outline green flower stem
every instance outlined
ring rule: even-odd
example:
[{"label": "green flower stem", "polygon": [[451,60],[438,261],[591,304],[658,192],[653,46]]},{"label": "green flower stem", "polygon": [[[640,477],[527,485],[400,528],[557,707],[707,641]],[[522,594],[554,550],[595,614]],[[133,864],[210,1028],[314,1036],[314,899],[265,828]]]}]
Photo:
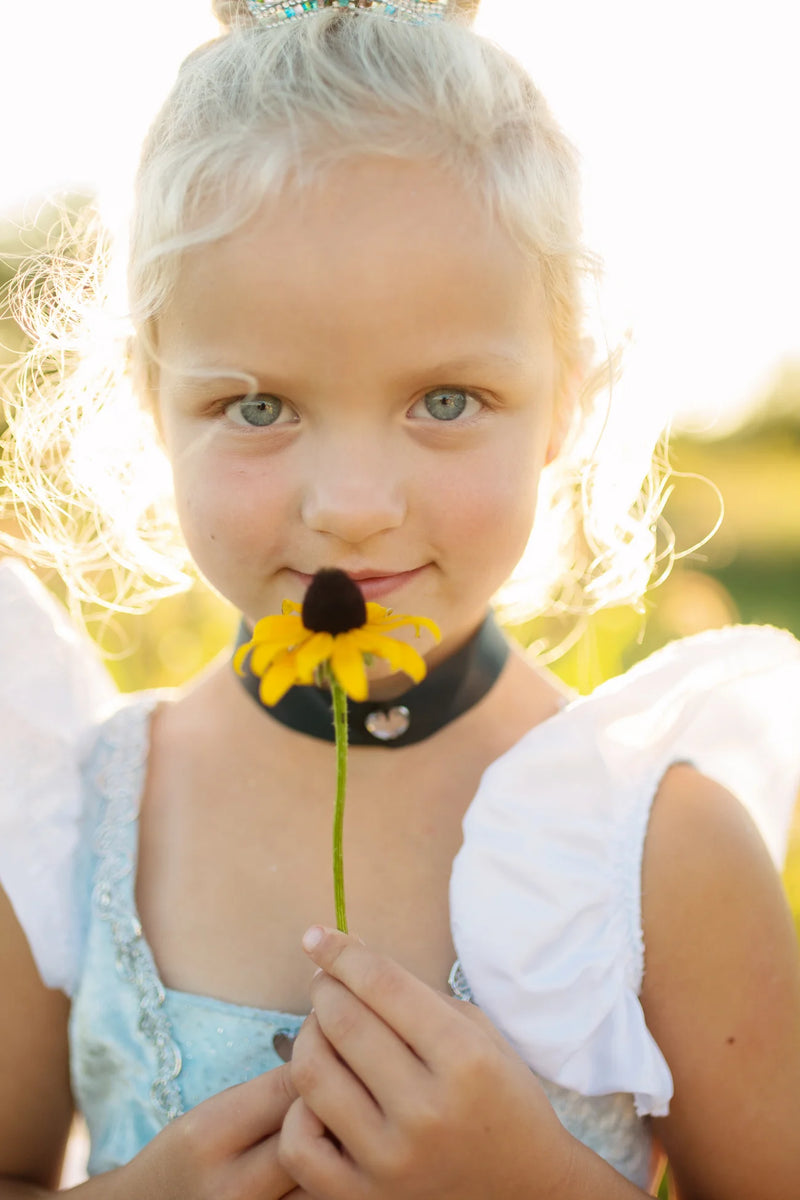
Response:
[{"label": "green flower stem", "polygon": [[344,933],[348,932],[345,902],[343,860],[343,829],[347,776],[348,727],[347,699],[343,688],[330,670],[329,681],[332,698],[335,736],[337,777],[333,829],[333,878],[337,928]]}]

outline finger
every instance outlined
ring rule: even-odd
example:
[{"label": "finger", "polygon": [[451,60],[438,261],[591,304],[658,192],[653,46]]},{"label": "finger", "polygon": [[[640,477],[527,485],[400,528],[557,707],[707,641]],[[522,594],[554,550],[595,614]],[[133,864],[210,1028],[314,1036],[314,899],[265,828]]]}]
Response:
[{"label": "finger", "polygon": [[[420,1060],[414,1050],[380,1017],[339,981],[322,972],[315,979],[312,985],[314,1017],[322,1034],[354,1075],[360,1080],[383,1114],[396,1113],[404,1097],[418,1095],[419,1089],[428,1083],[430,1075],[427,1065]],[[293,1082],[298,1086],[298,1077],[293,1075]]]},{"label": "finger", "polygon": [[285,1118],[279,1140],[279,1159],[283,1168],[311,1196],[323,1196],[328,1200],[358,1200],[363,1193],[360,1176],[354,1166],[328,1136],[325,1126],[306,1105],[302,1098],[298,1098],[291,1106]]},{"label": "finger", "polygon": [[303,949],[320,968],[338,980],[393,1029],[415,1052],[421,1060],[431,1066],[447,1060],[453,1052],[452,1039],[453,1030],[460,1024],[458,1016],[448,1005],[443,997],[389,958],[373,953],[364,944],[338,932],[321,926],[312,926],[303,937]]},{"label": "finger", "polygon": [[305,1104],[317,1118],[340,1142],[353,1160],[363,1162],[382,1134],[383,1117],[375,1101],[362,1082],[338,1056],[334,1048],[322,1032],[316,1013],[311,1013],[295,1043],[292,1061],[293,1082]]},{"label": "finger", "polygon": [[193,1121],[200,1120],[208,1124],[209,1138],[228,1153],[240,1153],[280,1130],[285,1116],[298,1094],[291,1081],[290,1065],[286,1064],[263,1073],[246,1082],[228,1088],[207,1100],[186,1117]]},{"label": "finger", "polygon": [[248,1197],[270,1197],[270,1200],[294,1194],[296,1187],[296,1182],[281,1163],[279,1156],[279,1133],[275,1133],[260,1143],[251,1147],[243,1153],[236,1163],[236,1194]]}]

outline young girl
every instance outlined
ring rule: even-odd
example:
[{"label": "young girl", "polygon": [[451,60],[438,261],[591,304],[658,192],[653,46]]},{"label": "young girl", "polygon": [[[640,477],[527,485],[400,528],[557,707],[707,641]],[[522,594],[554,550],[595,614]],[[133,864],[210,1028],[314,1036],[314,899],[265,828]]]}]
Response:
[{"label": "young girl", "polygon": [[[792,924],[766,844],[779,859],[796,787],[800,651],[788,634],[734,629],[673,646],[584,700],[571,700],[534,660],[508,645],[486,613],[528,546],[538,604],[614,601],[653,567],[655,511],[600,520],[596,503],[628,469],[618,460],[602,480],[580,285],[589,261],[580,244],[573,155],[529,79],[509,57],[468,30],[465,5],[432,0],[286,3],[224,4],[231,31],[188,59],[143,151],[130,246],[131,378],[170,462],[182,535],[199,572],[252,624],[302,596],[318,568],[348,571],[371,601],[436,621],[442,641],[420,640],[430,674],[418,687],[376,660],[366,706],[353,705],[345,855],[351,937],[330,930],[331,731],[314,727],[316,688],[293,688],[286,708],[259,705],[225,659],[182,693],[115,700],[86,646],[25,569],[9,561],[0,569],[2,764],[0,1059],[0,1198],[47,1196],[56,1186],[74,1109],[84,1114],[91,1137],[90,1177],[75,1194],[116,1198],[382,1200],[635,1198],[650,1193],[665,1152],[681,1198],[790,1200],[800,1187],[800,975]],[[81,594],[98,552],[170,581],[146,478],[123,434],[116,443],[118,486],[103,484],[95,427],[113,444],[129,403],[123,384],[104,396],[78,370],[57,394],[71,407],[58,427],[45,424],[43,383],[13,416],[5,467],[22,525],[68,503],[53,481],[31,492],[43,456],[69,474],[73,498],[81,463],[90,460],[95,481],[77,496],[72,550],[47,545]],[[571,568],[556,591],[552,563]]]}]

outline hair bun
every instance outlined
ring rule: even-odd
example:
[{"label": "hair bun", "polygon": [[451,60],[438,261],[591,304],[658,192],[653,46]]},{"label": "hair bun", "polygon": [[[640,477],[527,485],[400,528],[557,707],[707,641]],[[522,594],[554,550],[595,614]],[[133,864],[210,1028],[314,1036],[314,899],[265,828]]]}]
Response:
[{"label": "hair bun", "polygon": [[235,27],[253,23],[255,19],[249,9],[246,0],[212,0],[212,11],[214,16],[224,28],[229,29]]}]

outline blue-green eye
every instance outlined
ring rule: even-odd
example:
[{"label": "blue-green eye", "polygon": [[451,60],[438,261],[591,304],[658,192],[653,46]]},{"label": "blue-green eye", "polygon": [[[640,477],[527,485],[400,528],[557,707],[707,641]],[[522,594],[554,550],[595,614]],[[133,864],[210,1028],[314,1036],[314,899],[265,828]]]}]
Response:
[{"label": "blue-green eye", "polygon": [[282,415],[285,407],[284,402],[276,397],[266,394],[261,393],[238,399],[229,403],[224,410],[227,417],[237,425],[255,427],[265,427],[276,423]]},{"label": "blue-green eye", "polygon": [[437,421],[451,421],[456,419],[464,413],[471,398],[468,392],[458,389],[449,389],[443,388],[430,392],[422,399],[428,414]]}]

